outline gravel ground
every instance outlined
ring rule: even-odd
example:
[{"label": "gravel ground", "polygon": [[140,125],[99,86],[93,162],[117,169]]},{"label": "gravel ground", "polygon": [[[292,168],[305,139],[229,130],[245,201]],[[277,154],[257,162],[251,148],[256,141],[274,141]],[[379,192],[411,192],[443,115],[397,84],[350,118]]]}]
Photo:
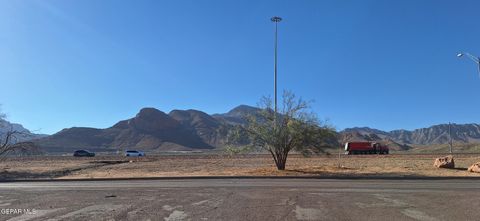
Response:
[{"label": "gravel ground", "polygon": [[78,158],[62,156],[18,157],[10,158],[0,163],[0,179],[63,178],[109,178],[142,177],[191,176],[252,176],[263,175],[284,176],[288,175],[315,176],[456,176],[480,176],[480,174],[471,173],[466,170],[473,163],[480,162],[480,154],[467,154],[455,155],[456,169],[438,169],[433,167],[434,158],[445,155],[424,155],[410,155],[357,155],[351,156],[341,155],[339,160],[338,155],[325,155],[306,158],[300,155],[291,155],[287,162],[287,170],[277,172],[269,155],[245,155],[237,156],[213,155],[188,155],[135,157],[129,158],[118,156],[101,156],[89,158]]}]

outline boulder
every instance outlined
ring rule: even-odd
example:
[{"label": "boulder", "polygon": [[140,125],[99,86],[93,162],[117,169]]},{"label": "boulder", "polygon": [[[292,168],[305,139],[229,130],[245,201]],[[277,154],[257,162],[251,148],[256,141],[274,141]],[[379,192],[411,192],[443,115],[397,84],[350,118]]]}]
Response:
[{"label": "boulder", "polygon": [[455,167],[453,156],[449,155],[451,156],[442,157],[435,159],[434,166],[438,168],[451,168],[451,169]]},{"label": "boulder", "polygon": [[475,163],[468,168],[469,173],[470,172],[473,172],[480,173],[480,162],[476,162],[478,163]]}]

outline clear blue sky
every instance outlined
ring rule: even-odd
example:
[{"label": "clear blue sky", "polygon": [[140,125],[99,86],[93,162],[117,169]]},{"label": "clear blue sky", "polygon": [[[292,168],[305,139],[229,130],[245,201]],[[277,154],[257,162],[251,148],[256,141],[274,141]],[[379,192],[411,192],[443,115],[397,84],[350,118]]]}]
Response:
[{"label": "clear blue sky", "polygon": [[355,126],[366,126],[387,130],[402,128],[412,129],[450,121],[459,123],[480,122],[480,80],[473,62],[455,57],[458,51],[467,51],[480,56],[480,1],[415,0],[397,1],[339,0],[307,1],[213,1],[172,1],[64,0],[24,1],[0,0],[0,102],[10,121],[20,123],[29,129],[45,133],[53,133],[71,126],[108,127],[120,120],[132,117],[143,107],[155,107],[166,112],[175,109],[198,109],[210,113],[222,113],[240,104],[255,105],[262,95],[271,95],[273,90],[273,25],[269,19],[276,14],[284,18],[279,27],[279,90],[289,89],[306,99],[314,99],[313,110],[323,119],[328,118],[337,129]]}]

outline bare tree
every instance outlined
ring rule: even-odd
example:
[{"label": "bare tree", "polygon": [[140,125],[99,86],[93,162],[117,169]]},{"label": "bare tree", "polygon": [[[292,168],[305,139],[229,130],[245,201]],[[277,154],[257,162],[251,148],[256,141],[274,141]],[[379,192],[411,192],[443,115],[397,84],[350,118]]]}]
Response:
[{"label": "bare tree", "polygon": [[37,148],[33,142],[18,142],[17,137],[17,136],[22,134],[23,133],[14,130],[8,131],[4,134],[0,140],[2,142],[0,146],[0,160],[2,159],[9,154],[25,155],[37,152]]},{"label": "bare tree", "polygon": [[[266,97],[262,98],[259,105],[262,110],[258,113],[252,114],[247,117],[247,123],[243,128],[249,138],[250,144],[245,148],[259,148],[268,151],[271,155],[278,170],[285,170],[288,154],[292,151],[296,151],[306,155],[316,154],[324,152],[324,148],[333,142],[336,143],[336,136],[333,128],[319,121],[314,113],[307,112],[310,103],[296,97],[292,92],[286,91],[283,94],[283,99],[282,106],[277,114],[273,111],[271,99]],[[243,133],[231,133],[235,136]]]},{"label": "bare tree", "polygon": [[354,136],[352,133],[343,133],[345,134],[340,134],[339,137],[341,141],[342,144],[344,144],[353,140],[354,140],[355,137]]},{"label": "bare tree", "polygon": [[[4,160],[6,155],[13,154],[22,155],[36,153],[38,152],[38,150],[33,142],[23,142],[19,141],[19,137],[25,134],[20,131],[14,130],[13,126],[10,127],[4,134],[0,134],[0,160]],[[0,120],[4,120],[6,115],[0,112]]]}]

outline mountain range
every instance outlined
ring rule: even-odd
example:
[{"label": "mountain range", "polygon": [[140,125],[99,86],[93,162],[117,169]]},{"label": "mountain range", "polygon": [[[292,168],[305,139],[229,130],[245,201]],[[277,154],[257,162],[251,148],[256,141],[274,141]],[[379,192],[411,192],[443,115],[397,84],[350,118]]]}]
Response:
[{"label": "mountain range", "polygon": [[[143,108],[132,118],[120,121],[109,128],[102,129],[83,127],[75,127],[64,129],[50,136],[33,134],[18,124],[12,124],[4,120],[0,121],[0,134],[4,128],[13,126],[26,132],[30,135],[25,137],[21,141],[32,140],[46,153],[68,153],[78,149],[87,149],[95,151],[113,151],[129,149],[137,149],[152,152],[193,150],[209,150],[221,148],[225,145],[227,135],[230,129],[236,125],[242,125],[246,123],[244,116],[258,113],[260,109],[246,105],[240,105],[226,113],[210,115],[198,110],[174,110],[168,113],[163,112],[154,108]],[[449,142],[450,138],[449,132],[451,129],[452,140],[457,143],[475,143],[480,142],[480,124],[452,124],[450,128],[448,124],[442,124],[414,130],[402,130],[384,131],[367,127],[360,127],[348,128],[338,132],[338,144],[350,141],[373,141],[386,143],[394,150],[409,150],[414,146],[444,144]]]},{"label": "mountain range", "polygon": [[366,141],[382,141],[391,143],[394,147],[393,149],[402,150],[409,150],[412,146],[427,145],[433,145],[446,144],[451,140],[456,143],[480,143],[480,125],[472,123],[470,124],[442,124],[436,125],[426,128],[416,129],[411,131],[407,130],[402,130],[384,131],[367,127],[362,127],[348,128],[340,132],[340,136],[343,141],[349,140]]},{"label": "mountain range", "polygon": [[112,151],[130,149],[137,149],[151,152],[172,151],[180,151],[208,149],[213,149],[221,147],[225,144],[227,135],[230,128],[236,125],[245,123],[243,116],[254,113],[259,110],[258,108],[242,105],[233,109],[227,113],[210,115],[204,112],[196,110],[174,110],[168,113],[168,114],[154,108],[142,108],[135,117],[125,120],[120,121],[111,127],[104,129],[77,127],[69,128],[47,137],[34,140],[45,152],[70,152],[76,149],[89,149],[95,151]]}]

